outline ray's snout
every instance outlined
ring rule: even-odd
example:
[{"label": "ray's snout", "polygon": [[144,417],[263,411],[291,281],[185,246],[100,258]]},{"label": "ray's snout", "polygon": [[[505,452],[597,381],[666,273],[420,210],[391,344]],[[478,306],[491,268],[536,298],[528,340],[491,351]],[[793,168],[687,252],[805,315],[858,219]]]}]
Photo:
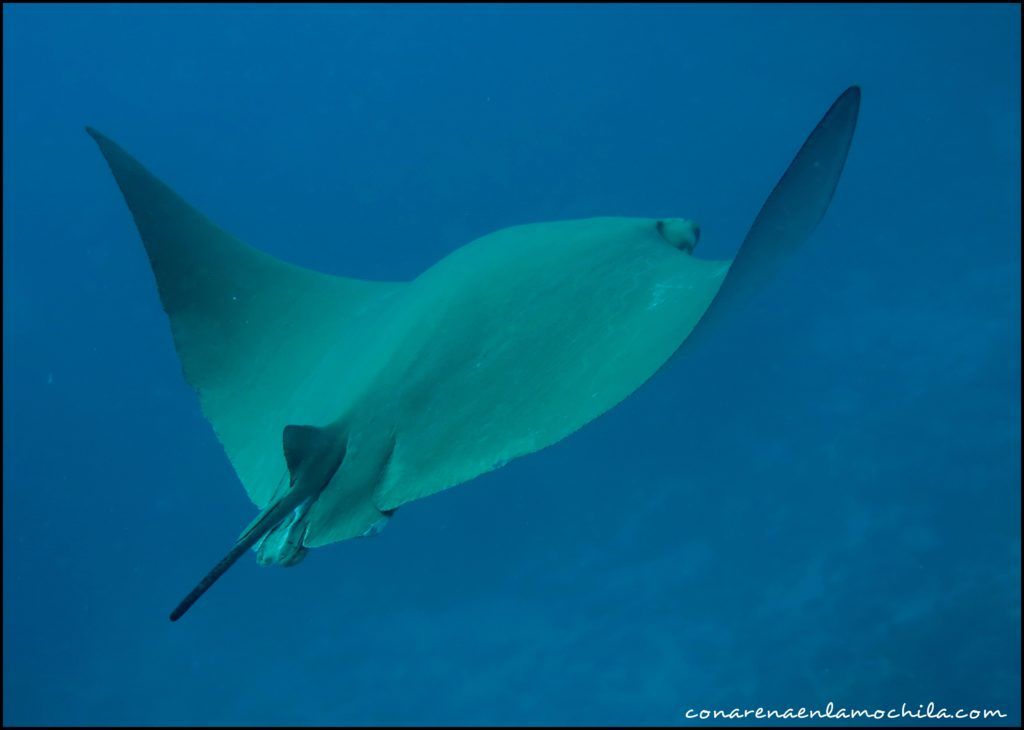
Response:
[{"label": "ray's snout", "polygon": [[679,218],[657,220],[657,227],[660,234],[665,241],[679,249],[691,253],[700,239],[700,228],[693,220]]}]

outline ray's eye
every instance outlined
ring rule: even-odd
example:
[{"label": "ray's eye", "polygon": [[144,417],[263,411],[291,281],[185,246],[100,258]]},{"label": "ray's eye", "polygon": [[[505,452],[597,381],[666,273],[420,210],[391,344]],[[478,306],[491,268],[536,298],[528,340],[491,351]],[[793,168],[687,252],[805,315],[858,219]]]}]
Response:
[{"label": "ray's eye", "polygon": [[661,237],[669,244],[676,248],[691,253],[699,240],[700,230],[696,223],[687,219],[674,218],[656,220],[656,229]]}]

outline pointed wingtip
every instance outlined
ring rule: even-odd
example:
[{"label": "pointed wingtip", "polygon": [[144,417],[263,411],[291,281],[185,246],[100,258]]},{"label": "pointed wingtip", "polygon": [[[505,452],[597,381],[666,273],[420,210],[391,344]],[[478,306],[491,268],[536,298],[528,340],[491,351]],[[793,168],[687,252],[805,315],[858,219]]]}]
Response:
[{"label": "pointed wingtip", "polygon": [[859,109],[861,100],[861,87],[858,85],[851,85],[835,100],[823,118],[822,123],[838,117],[855,119],[859,113]]},{"label": "pointed wingtip", "polygon": [[[101,153],[111,166],[113,172],[113,158],[121,156],[130,157],[114,142],[106,136],[94,128],[88,125],[84,127],[85,131],[97,144]],[[115,170],[115,178],[117,174]]]},{"label": "pointed wingtip", "polygon": [[109,161],[111,156],[119,153],[130,158],[115,142],[102,133],[90,126],[84,126],[85,131],[98,145],[102,153]]}]

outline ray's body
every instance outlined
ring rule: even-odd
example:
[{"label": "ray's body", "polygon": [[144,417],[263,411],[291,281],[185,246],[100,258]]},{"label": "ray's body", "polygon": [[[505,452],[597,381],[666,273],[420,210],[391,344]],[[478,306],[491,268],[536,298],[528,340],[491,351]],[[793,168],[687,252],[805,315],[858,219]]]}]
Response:
[{"label": "ray's body", "polygon": [[205,218],[112,141],[90,128],[131,210],[147,252],[183,368],[245,488],[260,511],[229,552],[170,615],[175,621],[247,550],[255,546],[260,564],[295,565],[311,547],[377,532],[399,506],[469,480],[504,463],[557,442],[625,399],[677,353],[748,301],[813,230],[827,209],[845,162],[859,110],[860,90],[852,86],[837,99],[806,141],[763,207],[733,261],[707,261],[693,255],[700,231],[687,219],[603,218],[522,225],[494,232],[454,251],[411,282],[370,282],[325,275],[281,262],[238,241]]}]

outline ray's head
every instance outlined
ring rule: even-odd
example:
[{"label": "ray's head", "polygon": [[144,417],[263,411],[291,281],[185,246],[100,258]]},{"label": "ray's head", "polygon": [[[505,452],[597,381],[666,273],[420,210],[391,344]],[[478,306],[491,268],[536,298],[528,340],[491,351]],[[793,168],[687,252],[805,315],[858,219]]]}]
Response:
[{"label": "ray's head", "polygon": [[667,243],[687,253],[692,253],[700,238],[700,228],[694,221],[682,218],[666,218],[657,220],[656,225],[658,232]]}]

